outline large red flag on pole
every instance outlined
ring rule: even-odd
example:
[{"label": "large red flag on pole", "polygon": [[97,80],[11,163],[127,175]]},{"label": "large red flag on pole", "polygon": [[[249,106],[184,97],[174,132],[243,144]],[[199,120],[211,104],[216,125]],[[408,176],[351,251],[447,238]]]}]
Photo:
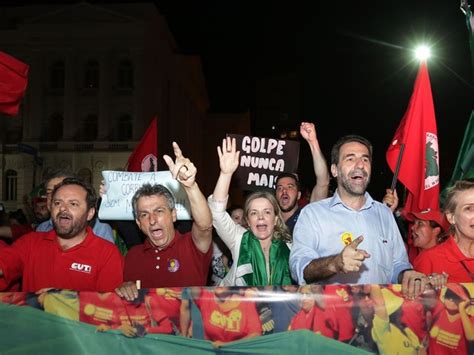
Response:
[{"label": "large red flag on pole", "polygon": [[127,171],[134,172],[142,172],[157,171],[158,168],[157,163],[157,154],[158,156],[157,147],[157,119],[158,118],[154,117],[150,124],[150,125],[139,143],[135,148],[128,160]]},{"label": "large red flag on pole", "polygon": [[386,159],[392,171],[395,169],[401,146],[405,146],[398,177],[399,181],[407,188],[408,193],[403,212],[404,217],[411,212],[416,212],[439,209],[439,194],[440,190],[439,175],[439,154],[437,129],[432,95],[428,71],[426,62],[421,62],[414,89],[408,108],[402,120],[386,153]]},{"label": "large red flag on pole", "polygon": [[12,116],[16,116],[18,113],[20,102],[24,95],[27,85],[27,77],[29,69],[28,65],[5,53],[0,51],[0,112]]}]

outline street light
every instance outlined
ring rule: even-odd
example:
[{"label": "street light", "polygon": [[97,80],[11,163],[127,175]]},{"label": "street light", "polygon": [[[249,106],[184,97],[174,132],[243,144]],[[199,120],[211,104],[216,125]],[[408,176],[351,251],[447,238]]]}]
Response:
[{"label": "street light", "polygon": [[425,45],[422,45],[415,49],[415,55],[418,60],[423,61],[427,60],[431,55],[431,51],[429,47]]}]

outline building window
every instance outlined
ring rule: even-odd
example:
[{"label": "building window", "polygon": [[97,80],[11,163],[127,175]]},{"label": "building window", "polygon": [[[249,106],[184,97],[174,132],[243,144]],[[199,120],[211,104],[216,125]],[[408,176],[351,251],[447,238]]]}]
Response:
[{"label": "building window", "polygon": [[113,139],[115,141],[127,141],[131,140],[133,127],[132,129],[132,118],[129,114],[126,114],[119,116],[116,121],[114,126]]},{"label": "building window", "polygon": [[5,173],[5,179],[4,200],[6,201],[16,201],[17,199],[17,172],[13,170],[7,170]]},{"label": "building window", "polygon": [[92,184],[92,174],[91,170],[86,168],[83,168],[79,170],[77,174],[81,179],[90,184]]},{"label": "building window", "polygon": [[97,115],[93,114],[88,114],[90,115],[86,116],[82,124],[82,126],[81,133],[79,138],[82,140],[87,141],[92,141],[96,140],[98,131],[98,120]]},{"label": "building window", "polygon": [[96,60],[91,60],[86,63],[85,67],[84,76],[84,88],[91,89],[97,89],[99,86],[99,64]]},{"label": "building window", "polygon": [[65,66],[63,61],[56,61],[51,65],[50,70],[49,76],[50,78],[50,88],[53,89],[64,89],[65,77]]},{"label": "building window", "polygon": [[59,140],[62,136],[63,132],[63,116],[59,113],[53,113],[49,118],[43,119],[42,123],[41,134],[41,141],[50,141],[54,142]]},{"label": "building window", "polygon": [[130,60],[124,60],[119,63],[117,73],[117,85],[119,89],[132,89],[133,87],[133,75],[134,77],[133,66]]}]

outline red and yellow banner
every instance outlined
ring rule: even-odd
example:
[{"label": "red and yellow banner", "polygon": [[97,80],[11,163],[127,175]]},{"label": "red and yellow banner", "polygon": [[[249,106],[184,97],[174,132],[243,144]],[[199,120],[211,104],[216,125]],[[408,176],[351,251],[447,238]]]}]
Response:
[{"label": "red and yellow banner", "polygon": [[239,340],[304,329],[352,346],[354,350],[364,350],[377,353],[393,353],[414,354],[426,352],[433,354],[466,354],[472,352],[474,305],[471,301],[474,296],[474,284],[451,284],[440,290],[428,290],[422,296],[412,300],[404,298],[399,285],[318,285],[254,288],[174,288],[142,289],[134,302],[128,302],[113,293],[76,292],[64,290],[51,290],[40,295],[29,293],[0,293],[0,302],[22,306],[31,306],[70,320],[93,325],[98,333],[114,333],[129,337],[147,337],[153,334],[161,334],[207,340],[218,346]]}]

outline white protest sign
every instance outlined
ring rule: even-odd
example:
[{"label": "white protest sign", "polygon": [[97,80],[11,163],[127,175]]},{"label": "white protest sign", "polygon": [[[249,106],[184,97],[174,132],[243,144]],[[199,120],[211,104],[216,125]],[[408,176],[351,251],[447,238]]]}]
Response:
[{"label": "white protest sign", "polygon": [[170,171],[148,172],[103,171],[102,174],[104,178],[106,193],[103,195],[99,210],[99,218],[106,220],[134,220],[131,202],[134,194],[144,183],[163,185],[171,191],[175,198],[176,203],[177,217],[178,220],[191,220],[190,204],[185,191],[179,182],[172,178]]}]

